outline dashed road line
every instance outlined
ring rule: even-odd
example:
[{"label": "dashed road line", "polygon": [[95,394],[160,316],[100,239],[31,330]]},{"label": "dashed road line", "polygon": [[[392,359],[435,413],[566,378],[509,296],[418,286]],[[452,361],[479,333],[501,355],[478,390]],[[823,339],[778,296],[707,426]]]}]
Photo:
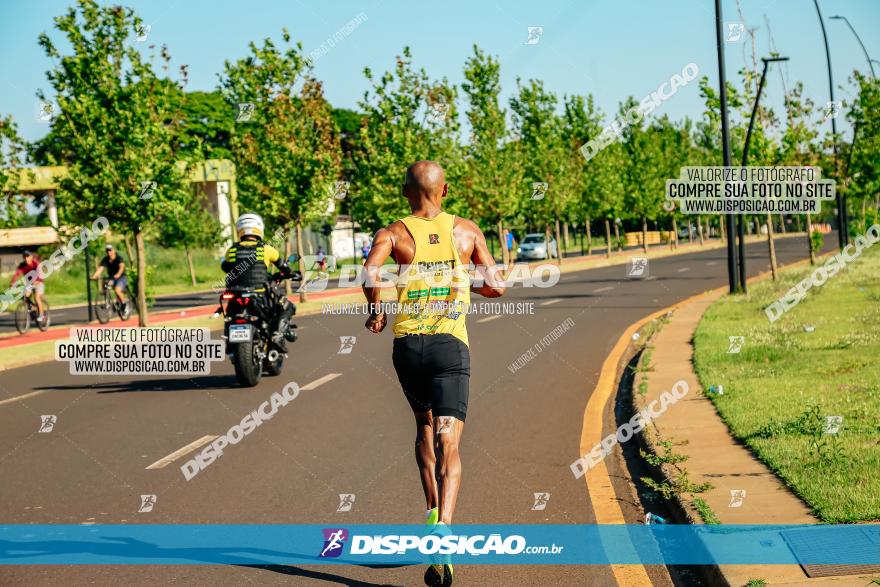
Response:
[{"label": "dashed road line", "polygon": [[476,323],[481,323],[486,322],[500,318],[501,318],[501,314],[497,315],[490,316],[476,320]]},{"label": "dashed road line", "polygon": [[555,298],[557,299],[553,299],[540,303],[539,305],[541,306],[545,306],[557,303],[563,300],[560,298]]},{"label": "dashed road line", "polygon": [[316,380],[301,387],[300,388],[301,391],[308,391],[316,389],[317,387],[335,379],[342,375],[340,373],[330,373]]},{"label": "dashed road line", "polygon": [[0,406],[8,403],[12,403],[38,395],[46,393],[46,390],[39,390],[10,398],[0,401]]},{"label": "dashed road line", "polygon": [[165,467],[176,460],[192,452],[217,438],[217,435],[206,435],[198,439],[160,459],[145,468],[148,470],[160,469]]},{"label": "dashed road line", "polygon": [[677,270],[678,273],[682,273],[685,272],[690,271],[690,267],[685,267]]},{"label": "dashed road line", "polygon": [[615,286],[607,286],[605,287],[593,290],[593,293],[601,293],[607,291],[613,290]]}]

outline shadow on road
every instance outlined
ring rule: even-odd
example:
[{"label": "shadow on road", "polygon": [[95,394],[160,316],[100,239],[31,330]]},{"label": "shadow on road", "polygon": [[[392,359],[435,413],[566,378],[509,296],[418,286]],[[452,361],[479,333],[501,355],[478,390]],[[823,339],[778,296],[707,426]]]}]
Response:
[{"label": "shadow on road", "polygon": [[[333,582],[351,586],[379,586],[387,583],[370,583],[351,579],[331,573],[303,569],[295,566],[259,564],[258,557],[289,558],[317,560],[317,556],[242,546],[214,547],[165,547],[129,537],[109,536],[98,536],[102,542],[77,540],[14,541],[0,540],[0,552],[21,559],[50,555],[76,559],[82,556],[117,557],[124,559],[138,559],[144,564],[170,564],[158,560],[187,560],[202,564],[217,564],[269,570],[275,572]],[[356,565],[389,568],[391,565]]]},{"label": "shadow on road", "polygon": [[210,375],[189,378],[137,380],[77,385],[64,385],[39,387],[34,389],[45,390],[62,390],[79,391],[96,390],[99,394],[150,391],[172,392],[177,391],[198,391],[205,388],[212,389],[232,388],[236,389],[240,387],[233,375]]},{"label": "shadow on road", "polygon": [[[394,584],[389,583],[375,583],[352,579],[331,573],[303,568],[287,565],[239,565],[251,568],[266,570],[282,574],[307,578],[337,583],[343,585],[355,587],[365,587],[369,586],[384,587],[388,587]],[[379,569],[386,568],[398,568],[404,565],[357,565],[361,566]]]}]

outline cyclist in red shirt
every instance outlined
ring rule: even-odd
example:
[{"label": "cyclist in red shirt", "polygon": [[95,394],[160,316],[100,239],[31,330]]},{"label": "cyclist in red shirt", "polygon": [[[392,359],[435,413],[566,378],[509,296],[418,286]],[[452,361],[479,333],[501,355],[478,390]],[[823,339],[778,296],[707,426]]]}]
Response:
[{"label": "cyclist in red shirt", "polygon": [[14,285],[20,277],[24,276],[32,272],[36,277],[25,285],[24,293],[25,297],[35,292],[35,300],[39,314],[37,318],[37,322],[42,322],[44,318],[44,305],[43,298],[45,291],[44,281],[41,273],[38,268],[40,262],[39,258],[30,251],[24,251],[22,254],[23,260],[18,266],[12,277],[10,285]]}]

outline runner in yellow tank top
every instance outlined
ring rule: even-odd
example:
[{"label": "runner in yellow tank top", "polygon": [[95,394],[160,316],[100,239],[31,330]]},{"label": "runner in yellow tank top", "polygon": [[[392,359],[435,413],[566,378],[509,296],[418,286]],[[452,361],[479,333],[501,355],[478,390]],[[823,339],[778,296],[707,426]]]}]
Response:
[{"label": "runner in yellow tank top", "polygon": [[[411,215],[378,231],[365,265],[367,279],[363,292],[374,309],[380,302],[379,270],[390,255],[399,266],[398,295],[400,306],[394,325],[393,364],[416,419],[416,456],[427,507],[427,522],[438,535],[448,533],[460,485],[461,465],[458,450],[467,411],[470,369],[470,354],[465,322],[471,291],[487,297],[499,297],[505,292],[504,284],[494,271],[495,261],[478,226],[469,220],[447,214],[440,207],[448,189],[442,168],[432,161],[418,161],[408,168],[403,191],[412,211]],[[453,571],[451,563],[439,561],[429,566],[425,574],[426,585],[452,585]],[[378,335],[388,322],[384,313],[372,312],[366,323],[367,329]],[[483,286],[471,285],[465,270],[471,263],[477,267],[484,281]]]},{"label": "runner in yellow tank top", "polygon": [[417,334],[450,334],[468,345],[468,340],[465,322],[470,300],[470,278],[460,260],[455,246],[453,229],[455,217],[445,212],[441,212],[432,219],[410,216],[401,220],[415,243],[415,256],[407,267],[401,267],[401,278],[398,282],[398,312],[393,328],[395,337]]}]

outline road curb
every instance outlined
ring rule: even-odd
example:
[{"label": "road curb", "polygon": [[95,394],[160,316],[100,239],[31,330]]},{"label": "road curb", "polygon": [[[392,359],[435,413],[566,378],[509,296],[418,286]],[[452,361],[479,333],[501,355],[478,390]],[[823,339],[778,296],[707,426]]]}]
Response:
[{"label": "road curb", "polygon": [[[703,494],[681,493],[666,501],[672,520],[677,523],[698,524],[706,523],[691,501],[697,496],[717,509],[719,499],[730,486],[731,476],[748,486],[743,466],[760,473],[756,482],[760,501],[751,501],[753,510],[743,515],[737,510],[718,509],[716,517],[723,515],[722,523],[758,523],[747,519],[773,520],[779,523],[820,523],[810,512],[809,507],[787,487],[784,482],[750,451],[733,439],[711,402],[704,397],[689,354],[680,351],[684,338],[693,353],[693,335],[702,317],[711,305],[724,294],[724,287],[680,303],[663,329],[676,328],[680,330],[664,340],[660,329],[643,343],[645,349],[652,345],[651,361],[647,361],[644,353],[639,357],[637,375],[632,379],[631,408],[634,413],[642,410],[675,380],[684,379],[689,383],[690,388],[680,407],[670,406],[670,420],[656,419],[636,436],[638,445],[645,451],[658,456],[664,453],[658,441],[685,441],[679,451],[690,457],[696,457],[697,465],[690,460],[680,467],[667,463],[649,467],[656,481],[670,483],[686,469],[692,483],[710,480],[716,487]],[[864,584],[859,576],[844,576],[807,578],[798,565],[714,565],[697,567],[705,580],[712,585],[741,586],[750,578],[764,578],[768,584],[797,584],[812,585],[833,582],[838,585]],[[729,476],[715,478],[710,462],[720,460],[732,463]],[[786,269],[807,266],[809,259],[785,265]],[[770,275],[765,271],[748,282],[765,281]],[[817,258],[817,266],[834,251]],[[709,459],[701,453],[709,449],[712,455]],[[667,355],[664,359],[656,359],[656,354]],[[700,422],[699,427],[691,426],[690,422]],[[705,306],[693,308],[693,303]]]},{"label": "road curb", "polygon": [[[728,287],[722,286],[689,297],[646,316],[628,326],[615,343],[602,365],[596,385],[584,410],[579,451],[579,455],[586,455],[601,439],[603,417],[611,401],[616,398],[624,369],[636,352],[633,336],[651,322],[705,296],[724,292]],[[588,470],[584,476],[587,493],[594,510],[597,523],[616,524],[625,523],[604,459]],[[612,569],[619,584],[639,584],[631,582],[648,576],[642,575],[644,567],[639,565],[613,565]],[[721,578],[721,569],[715,568],[704,571],[711,584],[729,584]],[[746,280],[750,283],[764,279],[772,275],[768,270]],[[781,268],[797,267],[809,263],[809,258],[779,267]],[[817,266],[821,259],[834,254],[833,251],[817,257]],[[640,569],[635,578],[629,570]],[[618,446],[617,457],[621,457]],[[789,237],[799,236],[798,232]],[[589,424],[599,422],[599,426]]]}]

